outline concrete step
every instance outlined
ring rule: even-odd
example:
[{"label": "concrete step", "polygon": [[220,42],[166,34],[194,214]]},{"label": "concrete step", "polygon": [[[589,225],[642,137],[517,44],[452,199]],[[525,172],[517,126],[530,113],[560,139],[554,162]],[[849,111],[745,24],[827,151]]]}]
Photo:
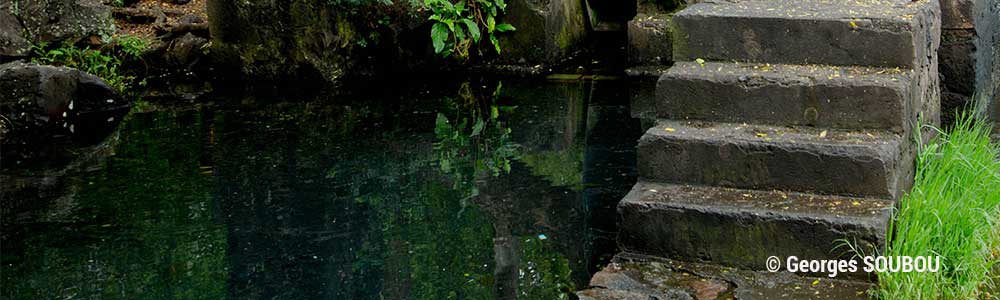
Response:
[{"label": "concrete step", "polygon": [[[665,184],[640,181],[618,205],[621,221],[618,245],[626,251],[665,257],[684,261],[707,262],[751,270],[766,270],[766,260],[772,256],[778,257],[784,266],[787,257],[794,256],[800,259],[850,259],[854,254],[840,242],[844,239],[854,242],[855,247],[871,254],[874,248],[884,253],[885,238],[895,201],[870,198],[841,197],[777,191],[745,190],[715,187]],[[836,274],[838,278],[869,279],[868,274],[860,272],[860,263],[858,273]],[[828,274],[811,274],[824,277]]]},{"label": "concrete step", "polygon": [[766,63],[851,65],[914,68],[923,64],[935,47],[940,30],[939,5],[937,0],[866,0],[848,1],[826,0],[793,1],[779,0],[711,0],[689,6],[675,15],[672,20],[674,43],[674,57],[676,61],[691,61],[698,59],[728,61],[733,60]]},{"label": "concrete step", "polygon": [[824,278],[812,278],[796,276],[786,273],[769,273],[748,271],[708,264],[692,263],[630,253],[619,253],[608,266],[593,276],[590,283],[590,288],[577,293],[580,300],[699,299],[730,299],[753,300],[781,299],[802,300],[830,299],[847,300],[852,299],[865,300],[869,298],[866,292],[875,286],[872,283]]},{"label": "concrete step", "polygon": [[640,139],[637,152],[640,179],[645,181],[768,190],[774,189],[827,194],[896,199],[912,180],[912,166],[913,154],[910,139],[886,131],[848,131],[824,130],[808,127],[782,127],[728,123],[659,120],[656,125],[648,130]]},{"label": "concrete step", "polygon": [[918,101],[910,100],[919,95],[916,84],[912,79],[914,71],[908,69],[888,68],[732,63],[713,63],[678,62],[657,83],[657,115],[661,118],[679,120],[693,120],[780,125],[802,125],[848,129],[882,129],[900,133],[915,127]]}]

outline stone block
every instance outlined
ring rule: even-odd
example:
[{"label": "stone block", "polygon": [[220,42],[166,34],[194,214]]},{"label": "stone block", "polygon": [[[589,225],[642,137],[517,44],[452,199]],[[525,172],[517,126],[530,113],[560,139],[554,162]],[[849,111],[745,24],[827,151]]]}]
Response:
[{"label": "stone block", "polygon": [[662,118],[678,120],[693,120],[780,125],[805,125],[829,128],[854,129],[883,129],[901,133],[914,126],[915,106],[922,102],[911,101],[916,73],[912,70],[859,67],[812,66],[706,62],[702,64],[691,62],[679,62],[660,78],[657,89],[657,115]]},{"label": "stone block", "polygon": [[671,36],[669,32],[669,16],[664,14],[652,15],[639,14],[632,20],[628,22],[628,60],[630,65],[665,65],[672,62],[672,51]]},{"label": "stone block", "polygon": [[813,300],[820,299],[869,300],[868,290],[874,287],[873,283],[860,281],[832,279],[826,277],[812,278],[783,272],[773,273],[761,271],[740,270],[718,265],[674,260],[626,252],[617,254],[609,265],[595,275],[590,284],[591,288],[576,293],[581,300],[652,300],[760,299]]},{"label": "stone block", "polygon": [[[622,217],[619,245],[625,251],[651,255],[691,262],[703,262],[749,270],[766,270],[767,257],[776,256],[783,259],[793,255],[801,259],[849,259],[855,254],[839,246],[843,238],[852,241],[861,249],[884,251],[886,234],[895,202],[876,199],[837,197],[775,191],[743,190],[714,187],[675,185],[639,182],[617,206]],[[866,273],[838,274],[844,277],[865,278]]]},{"label": "stone block", "polygon": [[848,131],[826,130],[803,127],[779,127],[730,123],[689,122],[660,120],[656,126],[648,130],[640,140],[638,148],[639,174],[641,180],[660,182],[765,190],[775,189],[843,195],[864,196],[891,199],[901,196],[910,181],[907,160],[912,160],[912,155],[904,155],[910,142],[898,134],[880,131]]},{"label": "stone block", "polygon": [[766,63],[850,65],[912,68],[920,65],[921,53],[918,48],[924,46],[927,40],[921,31],[934,28],[921,28],[925,23],[939,27],[939,8],[936,0],[924,0],[897,6],[878,4],[874,6],[848,5],[839,2],[813,1],[769,1],[705,2],[692,5],[676,14],[672,19],[674,50],[674,61],[691,61],[697,59],[729,61],[733,60]]}]

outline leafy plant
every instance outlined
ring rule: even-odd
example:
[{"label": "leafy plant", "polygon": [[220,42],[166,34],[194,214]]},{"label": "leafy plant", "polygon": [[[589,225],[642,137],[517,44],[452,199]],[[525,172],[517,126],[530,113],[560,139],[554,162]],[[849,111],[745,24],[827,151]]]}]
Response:
[{"label": "leafy plant", "polygon": [[114,45],[118,45],[118,50],[110,49],[103,51],[86,47],[79,47],[67,42],[61,44],[57,47],[52,47],[48,42],[41,42],[32,46],[34,55],[31,61],[35,63],[71,67],[102,78],[111,86],[120,92],[125,92],[137,83],[136,76],[126,74],[121,68],[123,61],[139,59],[142,53],[149,46],[146,40],[132,36],[124,35],[116,38]]},{"label": "leafy plant", "polygon": [[516,30],[513,25],[506,23],[496,24],[496,18],[506,10],[506,4],[504,0],[460,0],[456,3],[450,2],[453,0],[425,0],[425,6],[432,10],[429,20],[437,21],[432,25],[431,34],[432,42],[435,52],[445,57],[455,54],[461,58],[467,58],[472,45],[480,42],[483,36],[481,25],[498,55],[502,51],[496,34]]},{"label": "leafy plant", "polygon": [[[500,112],[511,112],[515,107],[500,106],[495,103],[502,85],[498,85],[488,103],[472,103],[464,108],[460,107],[453,123],[444,113],[438,113],[435,125],[435,134],[438,141],[434,144],[441,172],[452,175],[456,189],[465,186],[469,187],[466,197],[472,197],[479,194],[472,181],[478,174],[485,173],[496,176],[510,171],[511,161],[517,154],[517,147],[510,137],[511,131],[500,119]],[[469,89],[466,84],[463,89]],[[476,98],[470,95],[466,98]]]},{"label": "leafy plant", "polygon": [[132,58],[140,58],[142,54],[149,46],[149,42],[145,39],[130,35],[124,35],[119,37],[116,41],[117,45],[120,47],[120,51],[128,55]]}]

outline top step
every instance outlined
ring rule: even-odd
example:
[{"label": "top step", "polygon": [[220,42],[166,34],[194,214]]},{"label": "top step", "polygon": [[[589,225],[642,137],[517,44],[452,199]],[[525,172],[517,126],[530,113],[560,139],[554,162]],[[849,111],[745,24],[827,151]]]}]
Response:
[{"label": "top step", "polygon": [[687,7],[672,18],[674,45],[674,57],[676,61],[691,61],[696,59],[785,64],[813,64],[916,68],[925,64],[937,43],[940,29],[940,8],[937,0],[762,0],[710,0]]}]

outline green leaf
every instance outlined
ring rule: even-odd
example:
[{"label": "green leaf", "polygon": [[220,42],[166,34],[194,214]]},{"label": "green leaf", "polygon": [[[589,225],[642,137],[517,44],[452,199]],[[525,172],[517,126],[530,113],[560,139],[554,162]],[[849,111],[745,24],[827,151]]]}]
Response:
[{"label": "green leaf", "polygon": [[504,0],[496,0],[496,3],[499,8],[503,11],[505,10],[506,6],[506,4]]},{"label": "green leaf", "polygon": [[495,119],[498,118],[499,114],[498,108],[495,106],[491,106],[491,119]]},{"label": "green leaf", "polygon": [[454,20],[448,19],[444,19],[446,20],[442,20],[443,23],[447,25],[447,26],[450,31],[454,31]]},{"label": "green leaf", "polygon": [[436,118],[435,127],[435,132],[438,137],[446,136],[451,129],[452,128],[447,118],[444,114],[438,113]]},{"label": "green leaf", "polygon": [[517,29],[512,25],[507,23],[504,23],[496,25],[496,30],[500,31],[501,32],[514,31]]},{"label": "green leaf", "polygon": [[491,33],[495,30],[495,20],[493,16],[488,16],[486,19],[486,24],[488,31],[486,32]]},{"label": "green leaf", "polygon": [[432,43],[436,53],[442,53],[445,47],[445,43],[449,35],[449,31],[447,26],[443,23],[438,22],[433,25],[431,32]]},{"label": "green leaf", "polygon": [[453,30],[454,33],[456,38],[456,43],[458,43],[465,40],[466,39],[464,31],[462,28],[463,27],[454,27]]},{"label": "green leaf", "polygon": [[490,33],[490,38],[491,42],[495,47],[497,54],[499,54],[501,53],[501,49],[498,41],[495,35],[491,34]]},{"label": "green leaf", "polygon": [[462,19],[463,23],[465,23],[468,28],[470,34],[475,42],[479,43],[481,36],[481,34],[479,30],[478,26],[475,22],[470,19],[465,18],[467,19]]},{"label": "green leaf", "polygon": [[479,135],[482,131],[486,123],[482,120],[477,120],[476,124],[473,127],[472,133],[471,133],[470,137],[474,137]]}]

